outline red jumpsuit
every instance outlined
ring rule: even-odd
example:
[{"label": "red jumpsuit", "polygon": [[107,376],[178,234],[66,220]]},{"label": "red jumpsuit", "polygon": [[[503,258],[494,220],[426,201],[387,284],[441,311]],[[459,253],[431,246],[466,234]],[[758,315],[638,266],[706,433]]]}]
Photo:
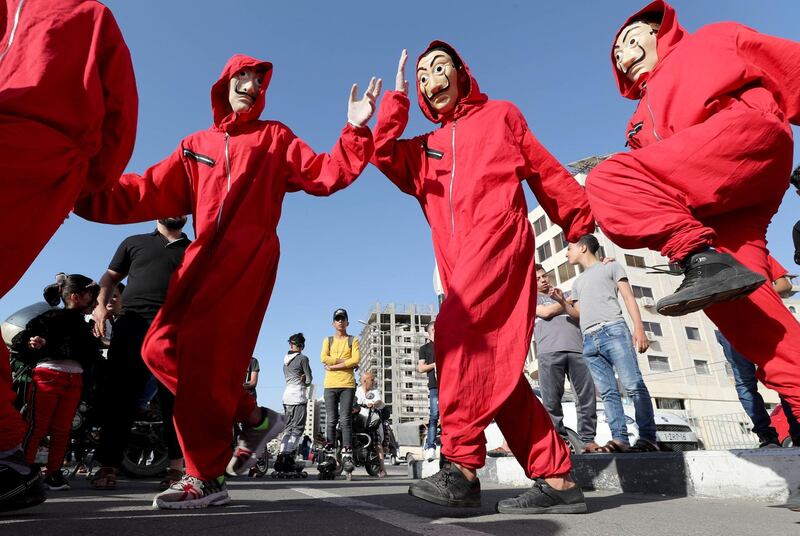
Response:
[{"label": "red jumpsuit", "polygon": [[536,282],[534,264],[534,239],[521,182],[525,179],[552,220],[563,227],[571,241],[594,230],[593,220],[582,188],[531,133],[521,112],[510,102],[488,100],[464,64],[469,79],[452,116],[440,117],[427,106],[418,86],[418,100],[424,116],[442,128],[409,140],[399,140],[408,122],[409,99],[403,93],[390,91],[383,97],[375,130],[376,150],[372,161],[401,191],[416,197],[431,227],[435,255],[446,297],[437,318],[435,352],[437,364],[443,452],[448,459],[469,468],[480,468],[486,460],[484,429],[494,418],[528,477],[560,475],[570,470],[569,452],[553,428],[551,421],[522,372],[532,335],[536,304]]},{"label": "red jumpsuit", "polygon": [[[148,332],[142,351],[143,358],[160,381],[176,395],[174,420],[185,455],[187,474],[207,480],[222,475],[231,455],[231,429],[235,420],[244,420],[255,407],[255,399],[244,391],[242,381],[251,357],[275,281],[280,247],[276,231],[285,194],[299,190],[324,197],[352,183],[369,161],[373,148],[370,128],[346,125],[331,154],[317,154],[282,123],[258,119],[265,105],[265,95],[273,65],[238,54],[229,60],[210,93],[215,124],[182,140],[175,152],[140,175],[124,174],[113,188],[76,205],[75,212],[88,219],[110,223],[126,223],[192,213],[197,239],[187,248],[183,262],[172,277],[166,300]],[[260,94],[251,110],[245,113],[233,113],[228,100],[229,79],[244,67],[264,68],[266,73]]]},{"label": "red jumpsuit", "polygon": [[[749,269],[768,275],[766,230],[781,201],[791,172],[793,141],[789,122],[800,122],[800,43],[764,35],[736,23],[712,24],[690,35],[678,24],[673,7],[657,0],[630,18],[623,27],[647,12],[663,12],[663,20],[657,35],[658,64],[634,84],[614,67],[621,94],[640,103],[627,127],[627,139],[632,151],[618,154],[597,166],[588,176],[586,188],[592,210],[604,232],[618,245],[628,248],[646,247],[657,250],[674,262],[709,246],[730,254]],[[800,415],[800,326],[768,283],[745,298],[710,306],[704,310],[737,350],[757,364],[759,380],[788,399],[796,415]]]},{"label": "red jumpsuit", "polygon": [[[111,12],[97,1],[57,0],[41,1],[7,0],[0,7],[0,199],[0,248],[3,258],[0,268],[0,296],[5,295],[16,283],[67,216],[78,196],[92,193],[120,176],[130,157],[135,139],[138,99],[129,52]],[[0,344],[0,451],[8,450],[19,444],[25,431],[24,423],[13,407],[8,355],[4,344]]]}]

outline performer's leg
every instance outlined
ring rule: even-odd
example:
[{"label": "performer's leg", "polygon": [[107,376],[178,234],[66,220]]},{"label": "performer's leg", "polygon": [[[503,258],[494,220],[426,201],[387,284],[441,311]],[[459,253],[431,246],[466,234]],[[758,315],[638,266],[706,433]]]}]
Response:
[{"label": "performer's leg", "polygon": [[[767,282],[745,298],[707,308],[706,313],[735,348],[758,366],[757,375],[764,385],[778,392],[787,402],[796,417],[800,415],[800,325],[773,289]],[[729,253],[750,269],[762,274],[767,275],[767,251],[764,238],[767,226],[772,216],[771,212],[757,212],[746,210],[716,219],[711,222],[718,236],[716,245],[720,250]]]},{"label": "performer's leg", "polygon": [[524,469],[528,478],[543,478],[568,474],[571,469],[570,453],[565,442],[561,438],[553,426],[548,412],[535,396],[531,387],[525,377],[521,375],[515,389],[496,414],[495,419],[512,452]]}]

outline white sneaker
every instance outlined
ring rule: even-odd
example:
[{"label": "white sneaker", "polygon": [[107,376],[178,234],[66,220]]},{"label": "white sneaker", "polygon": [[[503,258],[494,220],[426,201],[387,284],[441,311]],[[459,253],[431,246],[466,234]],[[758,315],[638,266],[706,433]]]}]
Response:
[{"label": "white sneaker", "polygon": [[230,476],[244,475],[256,464],[258,456],[265,451],[267,443],[276,437],[284,429],[285,420],[283,415],[267,408],[261,408],[264,418],[258,426],[245,426],[240,435],[233,455],[226,469],[225,473]]},{"label": "white sneaker", "polygon": [[230,503],[230,498],[224,480],[214,480],[204,481],[186,474],[182,479],[175,483],[166,490],[156,495],[153,501],[153,508],[166,509],[186,509],[205,508],[209,506],[220,506]]},{"label": "white sneaker", "polygon": [[425,450],[425,457],[426,461],[430,462],[436,459],[436,449],[434,448],[429,448]]}]

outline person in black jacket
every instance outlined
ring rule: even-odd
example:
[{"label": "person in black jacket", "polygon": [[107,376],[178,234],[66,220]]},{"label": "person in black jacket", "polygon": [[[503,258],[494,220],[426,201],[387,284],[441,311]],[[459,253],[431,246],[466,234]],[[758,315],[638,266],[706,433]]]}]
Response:
[{"label": "person in black jacket", "polygon": [[44,485],[52,490],[70,489],[60,470],[66,450],[73,418],[80,402],[84,375],[101,357],[102,342],[93,335],[91,326],[84,317],[94,309],[99,291],[98,284],[86,276],[59,274],[55,283],[44,289],[44,299],[54,307],[63,301],[65,307],[51,309],[32,319],[23,330],[12,339],[12,349],[22,361],[34,365],[32,380],[23,414],[28,427],[22,445],[27,463],[33,463],[41,440],[49,434],[50,438],[47,468]]}]

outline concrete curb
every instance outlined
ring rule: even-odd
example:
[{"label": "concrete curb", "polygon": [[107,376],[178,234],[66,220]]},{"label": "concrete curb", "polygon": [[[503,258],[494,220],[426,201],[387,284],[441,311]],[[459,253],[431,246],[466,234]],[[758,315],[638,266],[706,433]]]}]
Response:
[{"label": "concrete curb", "polygon": [[[749,450],[577,455],[573,455],[573,474],[584,489],[624,492],[638,492],[682,497],[686,496],[729,499],[743,499],[774,502],[800,502],[800,448],[785,449],[759,449]],[[482,481],[511,486],[526,487],[530,485],[530,481],[515,458],[487,458],[486,465],[477,472]],[[430,476],[439,470],[438,462],[420,462],[409,465],[409,478],[420,478]]]}]

